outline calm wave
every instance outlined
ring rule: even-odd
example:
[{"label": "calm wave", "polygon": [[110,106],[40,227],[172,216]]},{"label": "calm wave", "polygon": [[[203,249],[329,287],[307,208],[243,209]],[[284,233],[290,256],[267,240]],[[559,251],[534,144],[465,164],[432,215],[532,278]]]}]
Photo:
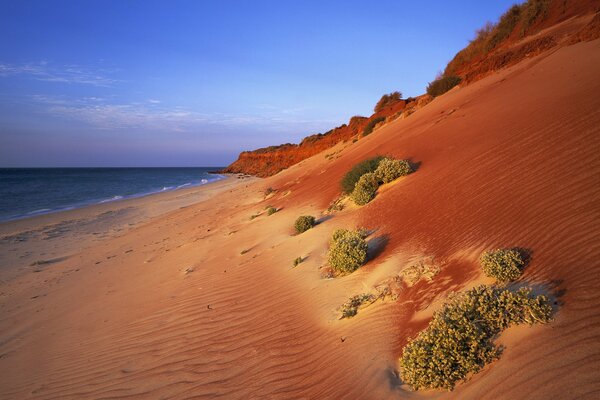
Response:
[{"label": "calm wave", "polygon": [[0,169],[0,221],[22,218],[52,212],[76,208],[88,205],[108,202],[208,183],[222,178],[222,176],[208,173],[219,168],[194,167],[196,168],[42,168],[20,169]]}]

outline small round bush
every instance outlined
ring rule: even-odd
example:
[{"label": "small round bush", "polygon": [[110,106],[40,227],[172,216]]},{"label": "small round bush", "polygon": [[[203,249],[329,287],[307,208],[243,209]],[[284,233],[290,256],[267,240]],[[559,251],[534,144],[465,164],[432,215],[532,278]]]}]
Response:
[{"label": "small round bush", "polygon": [[316,222],[315,217],[311,216],[299,216],[295,222],[295,228],[298,233],[302,233],[310,229],[314,226]]},{"label": "small round bush", "polygon": [[368,245],[359,232],[342,229],[337,229],[334,233],[330,243],[328,258],[329,263],[333,270],[343,273],[352,273],[366,262]]},{"label": "small round bush", "polygon": [[267,215],[269,215],[269,216],[277,212],[277,209],[275,207],[269,206],[268,206],[266,210],[267,211]]},{"label": "small round bush", "polygon": [[380,162],[378,167],[375,173],[379,181],[384,183],[388,183],[403,176],[410,174],[413,171],[408,160],[398,160],[386,158]]},{"label": "small round bush", "polygon": [[525,263],[519,251],[512,249],[496,249],[498,250],[488,251],[483,253],[480,258],[480,263],[484,272],[488,277],[492,277],[501,282],[507,282],[516,280],[521,276]]},{"label": "small round bush", "polygon": [[358,205],[364,205],[368,203],[375,197],[379,184],[377,176],[375,173],[366,173],[360,177],[351,195],[352,200]]}]

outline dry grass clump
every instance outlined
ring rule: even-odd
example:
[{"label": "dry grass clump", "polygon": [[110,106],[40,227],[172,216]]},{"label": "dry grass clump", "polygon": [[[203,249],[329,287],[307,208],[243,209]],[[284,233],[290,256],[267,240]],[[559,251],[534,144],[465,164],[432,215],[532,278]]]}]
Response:
[{"label": "dry grass clump", "polygon": [[371,172],[365,174],[361,176],[356,185],[351,195],[352,200],[358,205],[364,205],[370,202],[375,197],[377,190],[379,186],[379,181],[377,175]]},{"label": "dry grass clump", "polygon": [[271,188],[273,187],[268,187],[264,192],[264,198],[267,199],[271,197],[276,193],[277,189]]},{"label": "dry grass clump", "polygon": [[353,231],[345,229],[339,229],[334,232],[331,240],[328,255],[328,260],[329,264],[334,271],[345,274],[353,272],[366,262],[368,245],[364,238],[364,234],[358,231]]},{"label": "dry grass clump", "polygon": [[546,296],[532,296],[530,288],[522,288],[514,292],[504,288],[483,285],[450,298],[439,312],[435,313],[428,327],[405,346],[400,361],[401,379],[415,389],[443,389],[452,390],[458,381],[466,379],[469,374],[478,372],[487,364],[498,358],[502,350],[494,345],[493,340],[500,332],[512,325],[527,323],[546,323],[551,321],[552,308]]},{"label": "dry grass clump", "polygon": [[399,160],[388,158],[384,158],[379,164],[375,172],[374,172],[379,182],[386,183],[392,182],[394,180],[407,175],[412,172],[412,168],[408,160]]},{"label": "dry grass clump", "polygon": [[296,257],[298,258],[294,259],[293,263],[293,267],[296,267],[297,266],[305,260],[301,257]]},{"label": "dry grass clump", "polygon": [[341,314],[340,319],[349,318],[355,316],[360,308],[363,308],[373,303],[377,299],[375,295],[367,293],[363,293],[352,297],[339,308]]},{"label": "dry grass clump", "polygon": [[424,279],[428,282],[431,282],[436,275],[440,272],[440,267],[431,260],[421,260],[405,268],[401,271],[399,275],[407,282],[408,286],[412,286],[416,284],[419,280]]},{"label": "dry grass clump", "polygon": [[377,125],[380,123],[385,121],[385,117],[378,117],[373,119],[365,126],[365,127],[362,134],[364,136],[371,134],[375,127]]},{"label": "dry grass clump", "polygon": [[440,96],[448,91],[457,85],[461,82],[461,78],[457,76],[445,76],[437,79],[429,83],[426,90],[428,94],[434,97]]},{"label": "dry grass clump", "polygon": [[400,100],[401,100],[402,94],[401,92],[397,91],[391,93],[383,95],[379,101],[377,103],[374,109],[375,114],[376,113],[382,110],[387,106],[392,104]]},{"label": "dry grass clump", "polygon": [[310,229],[314,226],[316,222],[315,217],[311,216],[299,216],[295,222],[295,229],[297,233],[302,233]]},{"label": "dry grass clump", "polygon": [[482,254],[479,261],[484,272],[487,276],[492,277],[501,282],[507,282],[516,280],[521,276],[523,268],[525,267],[525,262],[520,252],[514,249],[498,249],[491,251],[487,251]]},{"label": "dry grass clump", "polygon": [[330,214],[334,212],[341,211],[345,208],[343,202],[345,198],[345,196],[341,195],[334,199],[329,205],[327,209],[324,213],[325,214]]}]

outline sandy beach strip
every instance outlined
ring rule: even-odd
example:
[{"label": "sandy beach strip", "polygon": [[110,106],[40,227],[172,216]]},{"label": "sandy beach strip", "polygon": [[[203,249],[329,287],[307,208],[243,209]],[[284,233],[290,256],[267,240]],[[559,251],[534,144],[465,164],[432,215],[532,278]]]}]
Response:
[{"label": "sandy beach strip", "polygon": [[[226,175],[224,179],[202,185],[127,199],[85,206],[80,208],[9,221],[0,222],[0,280],[4,281],[21,273],[40,269],[64,260],[84,248],[105,239],[125,234],[129,230],[166,213],[172,212],[206,200],[239,184],[241,180],[234,175]],[[244,178],[245,182],[253,178]]]}]

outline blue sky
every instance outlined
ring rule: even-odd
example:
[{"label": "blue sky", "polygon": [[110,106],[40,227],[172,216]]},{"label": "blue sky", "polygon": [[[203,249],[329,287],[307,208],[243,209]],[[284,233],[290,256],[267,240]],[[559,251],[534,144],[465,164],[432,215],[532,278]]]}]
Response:
[{"label": "blue sky", "polygon": [[377,1],[122,1],[47,1],[9,0],[0,2],[0,167],[47,166],[221,166],[232,162],[240,151],[287,142],[298,142],[302,137],[346,123],[352,115],[370,115],[373,107],[383,93],[399,90],[406,96],[422,94],[425,87],[486,21],[495,21],[515,1]]}]

